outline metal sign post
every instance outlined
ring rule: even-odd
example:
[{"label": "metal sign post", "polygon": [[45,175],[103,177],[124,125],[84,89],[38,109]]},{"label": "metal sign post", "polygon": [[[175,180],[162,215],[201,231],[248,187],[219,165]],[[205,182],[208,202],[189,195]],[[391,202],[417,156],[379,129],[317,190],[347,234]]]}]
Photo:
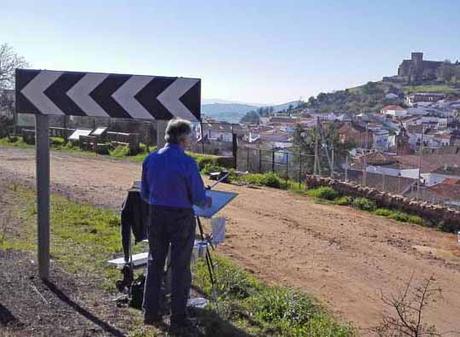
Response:
[{"label": "metal sign post", "polygon": [[165,144],[165,137],[166,129],[168,122],[169,121],[161,120],[157,120],[156,123],[157,144],[157,149],[158,149],[162,148]]},{"label": "metal sign post", "polygon": [[41,279],[46,280],[49,278],[50,235],[50,182],[49,137],[49,123],[48,116],[44,115],[36,115],[36,166],[37,210],[38,238],[38,257],[39,275]]}]

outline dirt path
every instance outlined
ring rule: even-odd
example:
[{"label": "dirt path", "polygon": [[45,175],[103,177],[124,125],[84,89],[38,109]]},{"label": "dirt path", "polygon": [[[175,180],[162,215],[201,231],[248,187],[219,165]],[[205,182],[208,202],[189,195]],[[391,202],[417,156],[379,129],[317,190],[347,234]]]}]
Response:
[{"label": "dirt path", "polygon": [[[221,189],[239,192],[239,197],[222,212],[229,220],[227,242],[219,249],[262,278],[267,281],[299,288],[315,295],[344,320],[350,320],[363,329],[378,323],[383,307],[380,297],[381,292],[392,294],[398,291],[413,273],[416,280],[434,275],[437,285],[443,289],[443,299],[434,305],[426,315],[427,321],[436,325],[440,331],[460,330],[460,251],[455,235],[443,233],[413,225],[404,224],[378,217],[346,207],[333,206],[317,204],[307,198],[272,189],[255,189],[221,184]],[[91,159],[60,153],[52,153],[52,180],[55,190],[69,194],[77,199],[88,201],[101,206],[116,207],[120,205],[126,190],[140,175],[140,165],[122,161]],[[34,151],[0,147],[0,171],[31,182],[35,172]],[[460,336],[459,332],[449,336]]]}]

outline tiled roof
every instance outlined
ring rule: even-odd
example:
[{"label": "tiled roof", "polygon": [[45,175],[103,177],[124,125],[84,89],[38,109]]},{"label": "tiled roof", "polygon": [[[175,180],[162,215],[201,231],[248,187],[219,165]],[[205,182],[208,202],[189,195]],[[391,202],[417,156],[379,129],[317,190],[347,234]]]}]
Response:
[{"label": "tiled roof", "polygon": [[[453,167],[455,165],[460,166],[460,154],[425,154],[422,156],[421,167],[421,173],[429,173],[441,168],[446,164]],[[402,155],[400,156],[394,156],[397,160],[403,167],[410,168],[419,168],[419,155]]]},{"label": "tiled roof", "polygon": [[404,111],[405,109],[400,106],[396,105],[388,105],[384,107],[383,106],[382,111],[394,110],[399,111]]},{"label": "tiled roof", "polygon": [[448,199],[451,200],[459,200],[460,198],[460,185],[456,184],[449,184],[441,183],[427,188],[430,192]]}]

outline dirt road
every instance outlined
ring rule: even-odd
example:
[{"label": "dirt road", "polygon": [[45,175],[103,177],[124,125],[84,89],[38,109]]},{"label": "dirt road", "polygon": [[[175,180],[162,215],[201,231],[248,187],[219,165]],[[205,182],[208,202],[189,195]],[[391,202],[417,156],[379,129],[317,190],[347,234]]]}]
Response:
[{"label": "dirt road", "polygon": [[[227,242],[219,249],[264,280],[301,289],[316,296],[341,318],[352,321],[363,330],[378,323],[384,308],[380,296],[381,292],[389,295],[398,292],[413,272],[415,280],[434,275],[437,285],[442,288],[443,299],[433,305],[426,315],[426,320],[437,326],[440,331],[460,330],[460,251],[455,235],[443,233],[418,226],[399,223],[346,207],[333,206],[317,204],[312,200],[283,191],[265,188],[257,189],[222,184],[221,189],[239,193],[239,197],[222,212],[229,220]],[[61,153],[52,153],[51,178],[54,190],[101,206],[118,207],[133,180],[138,180],[140,175],[140,165],[134,163],[104,159],[92,159]],[[31,182],[35,173],[34,151],[0,147],[0,172]],[[449,336],[460,336],[459,331]]]}]

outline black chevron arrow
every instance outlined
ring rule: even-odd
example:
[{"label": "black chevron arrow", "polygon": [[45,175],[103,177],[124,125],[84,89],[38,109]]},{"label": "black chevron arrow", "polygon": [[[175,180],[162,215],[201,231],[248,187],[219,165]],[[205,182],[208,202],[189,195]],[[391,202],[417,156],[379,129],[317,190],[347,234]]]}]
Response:
[{"label": "black chevron arrow", "polygon": [[135,97],[139,102],[146,110],[150,112],[155,119],[166,120],[171,119],[175,117],[155,98],[159,95],[170,85],[175,81],[175,78],[162,77],[152,79]]},{"label": "black chevron arrow", "polygon": [[90,97],[94,99],[107,113],[110,117],[119,118],[132,118],[127,111],[122,108],[111,96],[121,86],[132,76],[128,75],[116,75],[112,74],[107,77],[103,82],[90,93]]},{"label": "black chevron arrow", "polygon": [[186,92],[180,99],[181,102],[196,116],[198,120],[200,119],[201,111],[201,81],[198,81],[195,85]]},{"label": "black chevron arrow", "polygon": [[20,113],[26,113],[41,114],[39,110],[21,93],[21,90],[36,76],[40,73],[40,70],[31,70],[17,69],[15,75],[16,97],[15,101],[16,111]]},{"label": "black chevron arrow", "polygon": [[73,87],[80,79],[84,77],[85,73],[67,72],[62,75],[44,92],[46,96],[52,100],[66,115],[85,116],[87,115],[82,110],[78,106],[66,93],[69,89]]}]

